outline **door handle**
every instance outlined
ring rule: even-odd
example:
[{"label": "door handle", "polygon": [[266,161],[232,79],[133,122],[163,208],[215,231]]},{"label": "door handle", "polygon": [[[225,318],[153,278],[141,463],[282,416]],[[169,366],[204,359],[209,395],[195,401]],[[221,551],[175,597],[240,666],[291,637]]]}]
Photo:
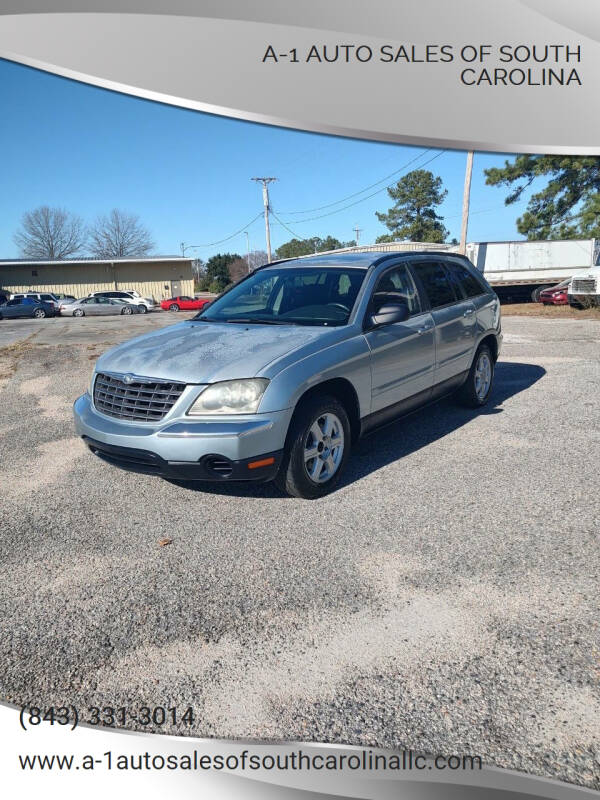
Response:
[{"label": "door handle", "polygon": [[474,313],[474,309],[467,309],[463,314],[464,317],[467,317],[473,314]]},{"label": "door handle", "polygon": [[433,326],[429,325],[430,326],[424,326],[418,329],[417,330],[417,335],[421,335],[428,331],[432,330]]}]

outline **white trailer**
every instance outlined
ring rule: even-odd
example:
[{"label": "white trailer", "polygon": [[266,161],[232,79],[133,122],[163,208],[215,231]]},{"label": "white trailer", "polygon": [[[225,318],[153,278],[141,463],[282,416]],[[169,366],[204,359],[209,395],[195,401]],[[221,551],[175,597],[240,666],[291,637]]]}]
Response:
[{"label": "white trailer", "polygon": [[[577,272],[598,264],[600,251],[600,240],[594,239],[576,240],[539,240],[472,242],[466,244],[466,255],[483,274],[502,300],[513,301],[537,301],[542,290],[570,278]],[[391,242],[343,248],[329,252],[333,253],[356,252],[390,252],[435,251],[458,252],[458,245],[435,244],[424,242]]]},{"label": "white trailer", "polygon": [[584,240],[557,240],[482,242],[467,244],[466,254],[475,266],[480,270],[502,299],[537,299],[541,290],[572,277],[574,273],[595,265],[598,260],[598,239],[586,239]]}]

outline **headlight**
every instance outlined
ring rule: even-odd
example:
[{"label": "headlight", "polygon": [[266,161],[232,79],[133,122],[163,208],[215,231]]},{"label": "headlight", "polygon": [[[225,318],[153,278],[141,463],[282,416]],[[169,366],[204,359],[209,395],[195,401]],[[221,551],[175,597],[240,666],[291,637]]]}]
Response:
[{"label": "headlight", "polygon": [[253,378],[240,380],[225,381],[207,386],[194,402],[187,413],[191,415],[236,414],[251,414],[256,412],[269,381],[263,378]]}]

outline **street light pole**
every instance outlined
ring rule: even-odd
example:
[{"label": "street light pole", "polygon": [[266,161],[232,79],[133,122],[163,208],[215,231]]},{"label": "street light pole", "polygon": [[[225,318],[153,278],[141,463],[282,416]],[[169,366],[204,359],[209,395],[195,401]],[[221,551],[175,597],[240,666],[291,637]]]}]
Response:
[{"label": "street light pole", "polygon": [[244,231],[245,237],[246,235],[247,245],[247,265],[248,273],[250,273],[250,248],[249,235],[248,231]]}]

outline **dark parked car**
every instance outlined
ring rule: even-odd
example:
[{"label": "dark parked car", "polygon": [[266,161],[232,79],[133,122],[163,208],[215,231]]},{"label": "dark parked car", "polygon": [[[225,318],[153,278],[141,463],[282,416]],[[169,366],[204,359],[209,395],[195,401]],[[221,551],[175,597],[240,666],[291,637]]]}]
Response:
[{"label": "dark parked car", "polygon": [[39,301],[31,297],[23,297],[10,300],[0,306],[0,319],[5,319],[21,317],[41,318],[55,316],[56,312],[53,304],[43,301]]}]

